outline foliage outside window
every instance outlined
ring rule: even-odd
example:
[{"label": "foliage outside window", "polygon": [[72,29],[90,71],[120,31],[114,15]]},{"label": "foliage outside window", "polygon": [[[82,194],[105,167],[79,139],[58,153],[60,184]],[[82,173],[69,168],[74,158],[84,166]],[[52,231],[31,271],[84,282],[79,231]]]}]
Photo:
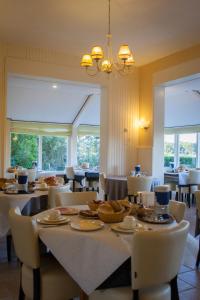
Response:
[{"label": "foliage outside window", "polygon": [[84,136],[79,136],[77,140],[77,160],[79,165],[80,165],[85,162],[88,162],[91,168],[92,167],[98,167],[99,165],[99,160],[100,142],[100,138],[97,136],[88,135]]},{"label": "foliage outside window", "polygon": [[180,134],[179,137],[179,161],[180,165],[183,165],[187,167],[192,168],[196,167],[197,149],[197,134],[195,133],[191,134]]},{"label": "foliage outside window", "polygon": [[165,135],[164,138],[164,167],[170,167],[170,163],[174,163],[175,147],[175,135]]},{"label": "foliage outside window", "polygon": [[63,137],[47,136],[43,136],[42,139],[42,169],[45,170],[55,170],[57,171],[64,170],[66,165],[67,159],[67,148],[68,146],[67,139]]},{"label": "foliage outside window", "polygon": [[39,140],[38,136],[25,134],[19,134],[11,133],[11,166],[15,166],[17,165],[22,166],[25,168],[31,168],[32,166],[32,162],[34,161],[38,161],[38,144]]},{"label": "foliage outside window", "polygon": [[[41,136],[25,134],[21,134],[11,133],[11,166],[15,166],[17,165],[21,166],[25,168],[31,168],[34,161],[38,163],[39,157],[42,157],[42,161],[40,164],[43,170],[48,170],[57,171],[64,170],[67,163],[67,155],[68,139],[64,137],[48,136]],[[39,141],[41,141],[42,148],[39,147]],[[39,153],[40,150],[43,153]]]}]

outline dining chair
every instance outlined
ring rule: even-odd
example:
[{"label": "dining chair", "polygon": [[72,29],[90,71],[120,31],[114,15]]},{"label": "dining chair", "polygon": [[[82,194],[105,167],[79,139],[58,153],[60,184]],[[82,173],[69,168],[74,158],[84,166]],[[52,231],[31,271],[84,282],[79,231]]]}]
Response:
[{"label": "dining chair", "polygon": [[147,191],[145,192],[149,192],[151,191],[151,187],[153,178],[150,176],[137,176],[139,177],[133,176],[128,176],[127,180],[128,194],[129,200],[131,201],[132,196],[135,196],[138,192]]},{"label": "dining chair", "polygon": [[103,172],[99,174],[99,183],[100,191],[102,191],[104,196],[104,199],[105,201],[108,200],[108,197],[106,185],[106,177],[105,172],[104,174]]},{"label": "dining chair", "polygon": [[[195,236],[196,236],[200,235],[200,194],[200,190],[199,190],[195,192],[196,204],[196,219],[195,232]],[[197,269],[199,267],[200,259],[200,236],[199,237],[199,247],[196,261],[196,265]]]},{"label": "dining chair", "polygon": [[184,218],[186,208],[186,204],[183,202],[176,201],[174,200],[170,200],[169,203],[169,212],[175,219],[178,223],[182,221]]},{"label": "dining chair", "polygon": [[71,192],[70,188],[70,184],[67,184],[63,186],[49,186],[48,193],[48,208],[52,208],[56,206],[56,195],[61,192]]},{"label": "dining chair", "polygon": [[179,300],[177,281],[177,275],[180,268],[186,242],[186,240],[189,228],[189,221],[182,221],[172,229],[159,231],[142,231],[134,233],[133,237],[132,258],[131,274],[132,280],[132,287],[119,287],[100,290],[96,290],[89,296],[89,300],[132,300]]},{"label": "dining chair", "polygon": [[63,268],[52,255],[40,255],[38,233],[35,225],[35,221],[30,217],[21,215],[19,208],[12,208],[9,212],[9,217],[16,254],[21,264],[20,281],[19,300],[24,300],[25,298],[36,300],[62,300],[71,299],[80,294],[80,289],[77,285]]},{"label": "dining chair", "polygon": [[91,191],[87,191],[89,192],[71,192],[73,193],[64,192],[58,193],[56,197],[56,206],[60,206],[77,205],[86,205],[89,201],[96,200],[97,200],[97,192]]},{"label": "dining chair", "polygon": [[95,172],[85,172],[86,182],[86,191],[92,189],[90,190],[95,191],[99,192],[99,173]]},{"label": "dining chair", "polygon": [[76,175],[73,167],[71,165],[70,167],[66,167],[66,174],[68,182],[72,185],[71,188],[73,191],[74,192],[78,189],[80,191],[82,191],[85,187],[85,176]]}]

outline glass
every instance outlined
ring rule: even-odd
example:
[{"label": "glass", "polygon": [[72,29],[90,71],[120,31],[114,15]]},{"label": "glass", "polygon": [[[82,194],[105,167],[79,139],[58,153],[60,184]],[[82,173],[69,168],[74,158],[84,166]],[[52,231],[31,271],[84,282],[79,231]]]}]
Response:
[{"label": "glass", "polygon": [[164,135],[164,167],[171,167],[172,163],[174,163],[175,159],[174,160],[175,154],[175,135],[173,134],[169,135]]},{"label": "glass", "polygon": [[189,168],[194,168],[196,167],[197,153],[197,134],[195,133],[192,133],[188,134],[180,134],[179,137],[179,164]]},{"label": "glass", "polygon": [[43,170],[62,171],[64,170],[67,163],[67,156],[68,142],[68,138],[63,137],[49,136],[43,136],[42,139],[42,168]]},{"label": "glass", "polygon": [[39,139],[38,137],[34,135],[24,134],[11,133],[11,166],[13,167],[17,165],[26,168],[31,168],[32,166],[32,162],[34,161],[38,161],[38,149]]},{"label": "glass", "polygon": [[100,137],[88,135],[86,136],[78,136],[77,141],[77,157],[78,165],[81,165],[86,162],[90,164],[88,165],[93,168],[96,167],[96,169],[99,165],[100,155]]}]

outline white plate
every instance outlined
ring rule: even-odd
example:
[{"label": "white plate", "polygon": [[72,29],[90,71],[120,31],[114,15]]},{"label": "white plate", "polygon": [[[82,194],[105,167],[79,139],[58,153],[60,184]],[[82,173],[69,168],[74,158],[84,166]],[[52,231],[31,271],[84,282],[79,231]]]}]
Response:
[{"label": "white plate", "polygon": [[56,208],[54,209],[60,211],[61,215],[77,215],[79,213],[79,209],[70,207],[58,207],[60,208]]},{"label": "white plate", "polygon": [[48,222],[56,222],[54,223],[59,222],[61,222],[67,219],[66,218],[65,216],[61,216],[61,215],[57,218],[53,219],[49,217],[51,216],[48,215],[43,218],[43,219]]},{"label": "white plate", "polygon": [[137,224],[137,226],[133,228],[129,229],[122,228],[120,225],[120,223],[116,224],[111,225],[111,229],[114,231],[121,233],[131,233],[129,234],[142,230],[143,232],[144,228],[141,224]]},{"label": "white plate", "polygon": [[136,223],[135,225],[130,228],[127,228],[125,227],[123,222],[116,224],[122,229],[129,230],[133,230],[143,227],[140,223]]},{"label": "white plate", "polygon": [[62,219],[54,221],[55,220],[49,220],[45,217],[40,217],[36,219],[37,222],[41,224],[55,225],[59,225],[68,223],[70,220],[70,219],[66,217],[62,217]]},{"label": "white plate", "polygon": [[73,229],[81,231],[93,231],[101,229],[104,227],[104,223],[102,221],[98,220],[77,220],[79,221],[75,221],[73,222],[72,220],[71,224],[70,224]]}]

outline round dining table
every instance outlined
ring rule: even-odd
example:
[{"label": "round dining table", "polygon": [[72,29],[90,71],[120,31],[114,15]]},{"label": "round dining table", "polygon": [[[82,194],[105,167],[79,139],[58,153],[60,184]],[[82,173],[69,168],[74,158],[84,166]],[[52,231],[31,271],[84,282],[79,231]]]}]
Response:
[{"label": "round dining table", "polygon": [[[76,215],[74,216],[69,216],[70,222],[66,224],[57,226],[51,225],[44,225],[37,223],[37,225],[39,236],[42,241],[52,253],[59,262],[69,274],[78,284],[86,295],[90,294],[97,288],[124,263],[131,257],[132,249],[132,240],[133,234],[125,234],[113,231],[110,224],[106,224],[98,230],[94,231],[75,230],[69,224],[80,220],[82,218]],[[161,230],[176,226],[176,222],[174,221],[170,224],[160,225],[150,224],[139,221],[138,222],[143,225],[144,230]],[[50,211],[48,210],[33,217],[35,220],[47,217]],[[80,209],[78,210],[88,209],[88,206],[83,205],[79,206],[70,206]]]}]

